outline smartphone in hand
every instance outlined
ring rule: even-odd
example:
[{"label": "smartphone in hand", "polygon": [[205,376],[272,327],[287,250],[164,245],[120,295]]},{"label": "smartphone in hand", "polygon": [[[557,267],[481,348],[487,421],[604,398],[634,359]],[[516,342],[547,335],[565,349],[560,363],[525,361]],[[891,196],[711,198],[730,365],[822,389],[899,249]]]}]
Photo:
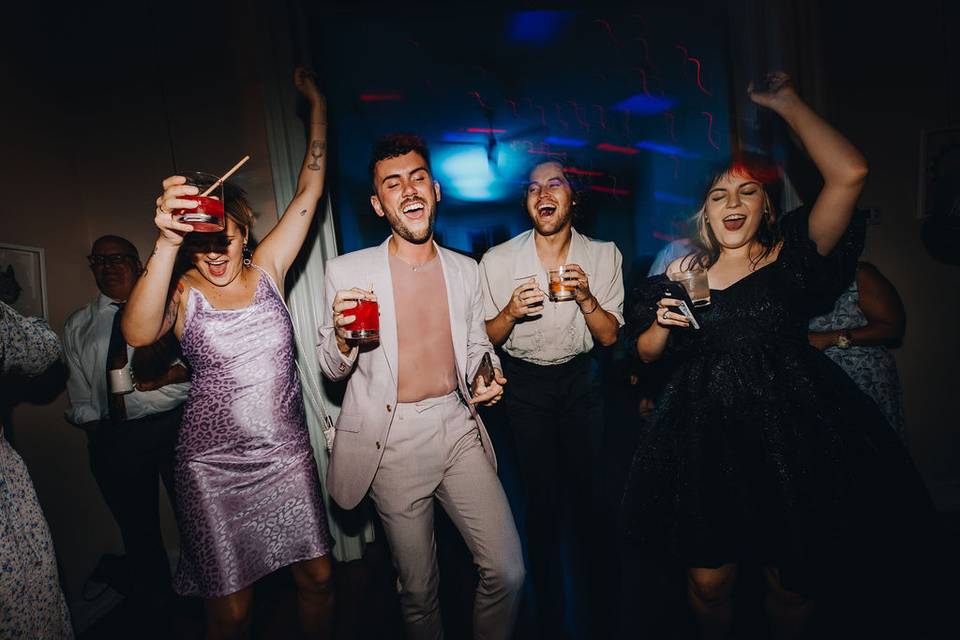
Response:
[{"label": "smartphone in hand", "polygon": [[473,381],[472,389],[476,390],[479,380],[482,380],[485,387],[489,387],[494,380],[495,372],[492,364],[492,360],[489,352],[485,352],[480,363]]},{"label": "smartphone in hand", "polygon": [[694,329],[699,330],[700,326],[692,311],[693,305],[686,289],[682,284],[675,282],[664,282],[663,297],[680,300],[680,305],[669,309],[670,311],[684,315],[690,321],[690,326]]}]

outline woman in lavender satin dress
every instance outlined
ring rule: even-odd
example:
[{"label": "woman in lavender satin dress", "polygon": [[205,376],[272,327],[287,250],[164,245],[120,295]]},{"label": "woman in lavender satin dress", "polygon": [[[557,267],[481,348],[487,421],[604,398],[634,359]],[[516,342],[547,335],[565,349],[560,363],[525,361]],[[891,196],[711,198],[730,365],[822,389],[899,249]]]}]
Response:
[{"label": "woman in lavender satin dress", "polygon": [[[311,103],[310,138],[294,198],[280,221],[251,254],[247,247],[253,215],[239,188],[225,188],[226,229],[220,233],[192,233],[193,227],[175,220],[170,211],[195,206],[190,198],[201,191],[176,175],[163,181],[164,193],[157,199],[156,224],[160,231],[154,252],[124,311],[123,330],[130,345],[150,344],[172,327],[193,370],[192,388],[187,401],[176,450],[176,477],[182,552],[174,586],[177,593],[205,598],[209,638],[241,637],[248,630],[254,581],[289,564],[298,587],[301,625],[308,637],[325,637],[330,633],[333,599],[331,583],[330,541],[315,463],[306,426],[300,383],[295,364],[293,327],[283,299],[284,276],[302,246],[323,189],[326,148],[326,107],[311,75],[301,68],[295,74],[295,84]],[[168,288],[178,255],[192,262],[169,297]]]}]

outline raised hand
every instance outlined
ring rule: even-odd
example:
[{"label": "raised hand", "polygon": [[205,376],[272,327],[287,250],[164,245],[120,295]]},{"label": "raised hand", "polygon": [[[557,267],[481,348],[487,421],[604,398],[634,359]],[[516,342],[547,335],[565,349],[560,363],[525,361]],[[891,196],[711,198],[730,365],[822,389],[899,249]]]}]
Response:
[{"label": "raised hand", "polygon": [[325,98],[319,89],[316,80],[316,76],[314,72],[304,67],[297,67],[294,72],[294,84],[299,91],[306,97],[311,104],[325,107]]},{"label": "raised hand", "polygon": [[765,78],[765,86],[757,87],[751,82],[747,89],[748,95],[753,102],[759,105],[776,110],[783,103],[798,97],[792,77],[783,71],[776,71],[767,74]]},{"label": "raised hand", "polygon": [[156,200],[155,224],[160,232],[160,239],[173,246],[180,246],[183,242],[184,236],[194,230],[192,225],[177,221],[174,217],[173,210],[192,208],[196,206],[196,201],[188,197],[200,194],[196,186],[186,184],[186,178],[182,176],[170,176],[163,181],[162,186],[164,191]]}]

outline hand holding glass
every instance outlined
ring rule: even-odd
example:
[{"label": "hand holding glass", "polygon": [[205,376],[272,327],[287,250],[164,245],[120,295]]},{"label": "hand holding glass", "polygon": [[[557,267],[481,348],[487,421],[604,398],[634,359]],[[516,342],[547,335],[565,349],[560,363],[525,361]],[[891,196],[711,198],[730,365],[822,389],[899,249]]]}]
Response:
[{"label": "hand holding glass", "polygon": [[[208,196],[182,196],[182,199],[196,201],[196,207],[190,208],[173,210],[174,218],[180,222],[192,225],[195,232],[202,232],[206,233],[223,231],[225,227],[225,219],[223,183]],[[195,173],[187,176],[186,184],[196,186],[202,193],[206,185],[214,184],[219,178],[210,174]]]},{"label": "hand holding glass", "polygon": [[346,339],[361,342],[379,340],[379,307],[376,301],[363,299],[357,301],[356,308],[344,310],[344,315],[352,315],[356,318],[344,327]]},{"label": "hand holding glass", "polygon": [[699,308],[711,304],[709,283],[707,273],[704,269],[697,268],[683,271],[668,273],[668,277],[671,281],[681,283],[686,290],[694,306]]},{"label": "hand holding glass", "polygon": [[580,274],[568,269],[563,265],[547,270],[548,278],[548,296],[551,301],[557,302],[571,300],[575,299],[576,293],[576,288],[565,282],[565,278],[578,277]]}]

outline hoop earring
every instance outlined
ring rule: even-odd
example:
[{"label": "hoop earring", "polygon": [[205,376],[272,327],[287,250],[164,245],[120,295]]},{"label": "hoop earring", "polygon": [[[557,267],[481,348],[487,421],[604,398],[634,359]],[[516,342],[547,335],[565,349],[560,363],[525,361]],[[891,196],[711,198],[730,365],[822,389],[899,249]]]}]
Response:
[{"label": "hoop earring", "polygon": [[245,267],[250,267],[252,263],[252,253],[249,249],[246,241],[244,241],[242,251],[243,258],[242,262]]}]

